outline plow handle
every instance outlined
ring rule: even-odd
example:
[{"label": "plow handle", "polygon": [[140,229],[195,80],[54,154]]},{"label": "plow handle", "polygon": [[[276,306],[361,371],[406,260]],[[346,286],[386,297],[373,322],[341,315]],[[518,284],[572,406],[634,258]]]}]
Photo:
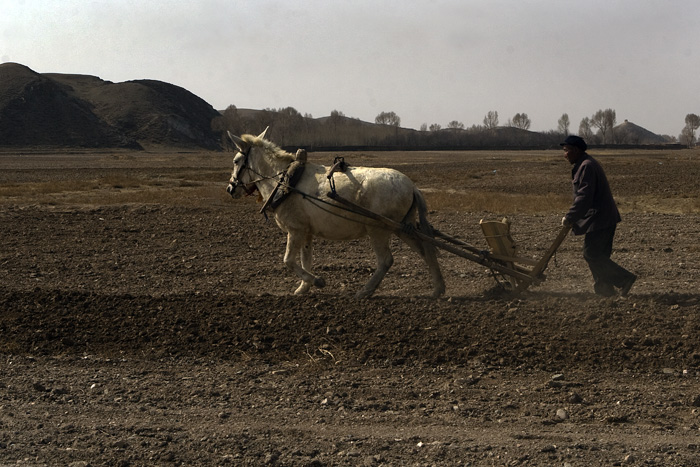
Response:
[{"label": "plow handle", "polygon": [[[534,267],[530,274],[534,278],[539,277],[547,267],[550,260],[561,244],[567,236],[571,229],[571,225],[562,226],[556,238],[545,254]],[[522,282],[516,289],[516,293],[521,292],[527,288],[529,284]]]}]

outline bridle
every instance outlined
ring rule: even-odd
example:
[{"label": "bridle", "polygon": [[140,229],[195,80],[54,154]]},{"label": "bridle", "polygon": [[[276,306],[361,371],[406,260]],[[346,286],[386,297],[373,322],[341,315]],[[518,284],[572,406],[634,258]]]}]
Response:
[{"label": "bridle", "polygon": [[[251,196],[258,190],[257,183],[264,180],[279,178],[286,171],[282,171],[270,176],[266,176],[260,173],[248,166],[248,161],[250,153],[254,146],[250,144],[245,152],[239,151],[244,156],[242,163],[238,169],[234,181],[229,183],[227,190],[227,192],[232,195],[237,187],[242,187],[247,196]],[[240,179],[241,174],[246,169],[259,178],[254,179],[247,183],[242,182]]]},{"label": "bridle", "polygon": [[[255,180],[248,183],[243,183],[240,179],[241,174],[244,169],[248,168],[251,172],[256,173],[253,170],[247,167],[249,155],[252,149],[252,145],[246,149],[248,150],[242,153],[244,157],[242,163],[238,169],[233,183],[231,181],[227,189],[227,190],[232,196],[236,188],[242,187],[246,194],[246,196],[250,196],[254,194],[258,189]],[[248,187],[252,184],[252,188]]]}]

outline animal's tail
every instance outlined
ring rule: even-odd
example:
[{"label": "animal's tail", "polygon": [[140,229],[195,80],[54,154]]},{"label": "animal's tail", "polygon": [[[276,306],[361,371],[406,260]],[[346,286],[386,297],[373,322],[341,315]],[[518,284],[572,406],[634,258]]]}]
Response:
[{"label": "animal's tail", "polygon": [[426,201],[419,189],[415,186],[413,194],[413,201],[412,210],[418,214],[418,225],[416,226],[421,233],[433,237],[434,235],[432,227],[428,220],[427,215],[428,210]]},{"label": "animal's tail", "polygon": [[[422,251],[422,255],[428,266],[434,287],[434,291],[433,296],[437,298],[445,292],[445,284],[437,257],[437,249],[434,244],[426,241],[420,241],[419,244]],[[418,231],[429,237],[434,238],[434,234],[432,226],[429,222],[427,216],[428,211],[425,199],[418,188],[414,187],[412,208],[409,212],[410,216],[416,209],[418,216]]]}]

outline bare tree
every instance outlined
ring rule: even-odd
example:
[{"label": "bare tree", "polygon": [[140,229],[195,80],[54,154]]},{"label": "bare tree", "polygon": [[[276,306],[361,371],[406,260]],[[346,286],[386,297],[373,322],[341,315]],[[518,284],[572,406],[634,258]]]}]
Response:
[{"label": "bare tree", "polygon": [[682,131],[681,136],[682,141],[689,147],[692,147],[696,140],[696,136],[695,133],[698,128],[700,128],[700,117],[695,114],[687,114],[685,118],[685,126]]},{"label": "bare tree", "polygon": [[483,121],[484,125],[487,129],[492,129],[497,127],[499,122],[498,119],[498,112],[496,111],[489,111],[486,116],[485,116]]},{"label": "bare tree", "polygon": [[242,129],[242,121],[237,108],[235,105],[229,105],[223,112],[220,117],[216,117],[212,122],[212,129],[216,131],[221,131],[225,133],[226,130],[230,131],[235,134],[240,134]]},{"label": "bare tree", "polygon": [[567,113],[563,113],[558,122],[558,130],[562,135],[567,136],[569,135],[569,130],[570,122],[569,117]]},{"label": "bare tree", "polygon": [[615,110],[611,109],[606,109],[604,112],[604,123],[606,127],[610,134],[612,143],[616,143],[615,139],[614,128],[616,125],[616,114]]},{"label": "bare tree", "polygon": [[513,127],[518,128],[524,130],[528,130],[531,125],[531,121],[526,113],[517,113],[513,118],[511,123]]},{"label": "bare tree", "polygon": [[593,127],[591,119],[585,116],[581,121],[579,126],[579,130],[578,132],[579,136],[591,142],[593,135],[592,127]]},{"label": "bare tree", "polygon": [[693,145],[695,139],[692,130],[687,126],[685,126],[682,130],[678,138],[680,143],[686,145],[690,149]]},{"label": "bare tree", "polygon": [[604,110],[599,110],[590,118],[591,126],[597,128],[601,134],[602,142],[604,145],[607,141],[607,135],[610,133],[612,142],[614,142],[614,137],[613,130],[616,123],[616,112],[612,109],[608,109]]},{"label": "bare tree", "polygon": [[441,130],[441,125],[436,123],[434,123],[430,125],[429,129],[431,132],[435,132]]},{"label": "bare tree", "polygon": [[447,128],[452,129],[464,129],[465,127],[463,123],[455,120],[449,122]]},{"label": "bare tree", "polygon": [[331,127],[333,132],[336,132],[343,121],[345,115],[342,111],[334,110],[330,114],[328,121],[329,126]]},{"label": "bare tree", "polygon": [[389,112],[380,112],[375,119],[375,124],[381,124],[399,127],[401,121],[399,116],[395,112],[391,111]]},{"label": "bare tree", "polygon": [[420,130],[422,132],[426,132],[428,130],[428,126],[427,123],[423,123],[422,125],[421,123]]},{"label": "bare tree", "polygon": [[304,116],[293,107],[287,107],[278,109],[274,125],[278,144],[290,144],[293,138],[301,133],[304,126]]},{"label": "bare tree", "polygon": [[602,138],[602,142],[605,143],[606,129],[604,121],[604,115],[602,110],[598,110],[590,119],[590,126],[593,128],[597,128],[601,134]]}]

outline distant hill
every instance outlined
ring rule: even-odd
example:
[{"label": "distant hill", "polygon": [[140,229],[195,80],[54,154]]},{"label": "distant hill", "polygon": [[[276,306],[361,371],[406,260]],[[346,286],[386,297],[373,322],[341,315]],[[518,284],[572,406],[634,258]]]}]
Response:
[{"label": "distant hill", "polygon": [[220,149],[219,138],[211,129],[211,121],[220,114],[203,100],[181,87],[155,80],[141,80],[113,83],[94,76],[50,73],[40,74],[19,63],[0,63],[0,146],[32,146],[140,148],[149,145],[197,147],[208,149]]},{"label": "distant hill", "polygon": [[650,131],[626,120],[624,122],[613,129],[615,135],[615,139],[618,144],[647,145],[671,143],[670,139],[653,133]]},{"label": "distant hill", "polygon": [[[269,126],[268,136],[279,145],[291,148],[302,147],[314,150],[367,149],[511,149],[557,148],[562,136],[554,132],[533,132],[510,127],[454,129],[424,131],[366,122],[334,112],[328,117],[314,118],[303,116],[293,108],[275,110],[236,109],[234,105],[220,112],[203,100],[185,89],[168,83],[152,80],[137,80],[118,83],[103,80],[96,76],[49,73],[40,74],[21,64],[0,63],[0,146],[41,146],[103,148],[142,148],[152,146],[188,147],[215,150],[222,148],[224,130],[257,134]],[[614,128],[615,144],[632,145],[666,144],[672,141],[626,121]]]}]

